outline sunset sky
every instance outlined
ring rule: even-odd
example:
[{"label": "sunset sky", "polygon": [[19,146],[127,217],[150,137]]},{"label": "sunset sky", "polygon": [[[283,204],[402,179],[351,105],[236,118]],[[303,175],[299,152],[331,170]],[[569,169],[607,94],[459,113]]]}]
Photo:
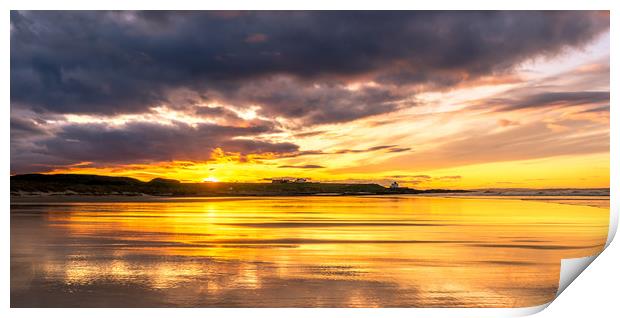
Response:
[{"label": "sunset sky", "polygon": [[609,12],[251,12],[21,12],[11,11],[11,173],[84,173],[135,177],[144,181],[161,176],[185,181],[268,182],[270,178],[303,177],[322,182],[371,182],[385,185],[392,181],[417,188],[609,187]]}]

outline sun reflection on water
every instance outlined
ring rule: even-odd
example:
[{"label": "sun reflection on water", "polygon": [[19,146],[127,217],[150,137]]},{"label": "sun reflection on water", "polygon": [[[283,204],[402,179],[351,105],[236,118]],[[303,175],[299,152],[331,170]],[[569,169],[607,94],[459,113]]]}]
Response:
[{"label": "sun reflection on water", "polygon": [[158,306],[148,295],[168,306],[227,306],[240,307],[267,306],[345,306],[368,307],[381,306],[506,307],[539,305],[552,299],[557,289],[560,259],[591,255],[601,250],[607,236],[608,210],[600,208],[517,200],[387,197],[294,198],[157,200],[153,202],[112,203],[108,202],[74,203],[26,207],[45,218],[28,217],[23,210],[15,210],[11,217],[12,270],[33,271],[30,279],[12,279],[12,297],[34,297],[24,291],[37,292],[43,302],[50,297],[46,286],[57,286],[53,292],[61,296],[69,285],[76,291],[86,290],[95,297],[103,292],[139,300],[136,304]]}]

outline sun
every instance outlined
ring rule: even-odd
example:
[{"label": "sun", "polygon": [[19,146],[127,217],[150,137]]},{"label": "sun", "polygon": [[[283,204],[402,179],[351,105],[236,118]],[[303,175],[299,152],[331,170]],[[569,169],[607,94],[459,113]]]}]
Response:
[{"label": "sun", "polygon": [[201,181],[206,182],[219,182],[219,180],[217,178],[213,177],[210,176],[210,177],[205,178]]}]

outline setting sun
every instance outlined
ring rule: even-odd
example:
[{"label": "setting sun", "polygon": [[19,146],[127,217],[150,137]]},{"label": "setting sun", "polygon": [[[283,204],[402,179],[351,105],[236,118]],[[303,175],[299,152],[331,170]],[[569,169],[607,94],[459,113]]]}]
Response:
[{"label": "setting sun", "polygon": [[204,182],[219,182],[219,180],[217,178],[213,177],[207,177],[202,180]]}]

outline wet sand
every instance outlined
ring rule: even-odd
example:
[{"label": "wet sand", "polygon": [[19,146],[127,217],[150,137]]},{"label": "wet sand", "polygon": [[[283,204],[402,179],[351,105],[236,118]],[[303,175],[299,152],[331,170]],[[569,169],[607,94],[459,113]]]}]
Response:
[{"label": "wet sand", "polygon": [[11,307],[520,307],[544,304],[553,298],[558,284],[560,259],[591,255],[601,251],[606,239],[609,211],[582,200],[568,197],[537,199],[519,198],[445,198],[408,196],[340,197],[209,198],[148,198],[142,197],[73,199],[71,203],[62,198],[17,198],[11,204]]}]

